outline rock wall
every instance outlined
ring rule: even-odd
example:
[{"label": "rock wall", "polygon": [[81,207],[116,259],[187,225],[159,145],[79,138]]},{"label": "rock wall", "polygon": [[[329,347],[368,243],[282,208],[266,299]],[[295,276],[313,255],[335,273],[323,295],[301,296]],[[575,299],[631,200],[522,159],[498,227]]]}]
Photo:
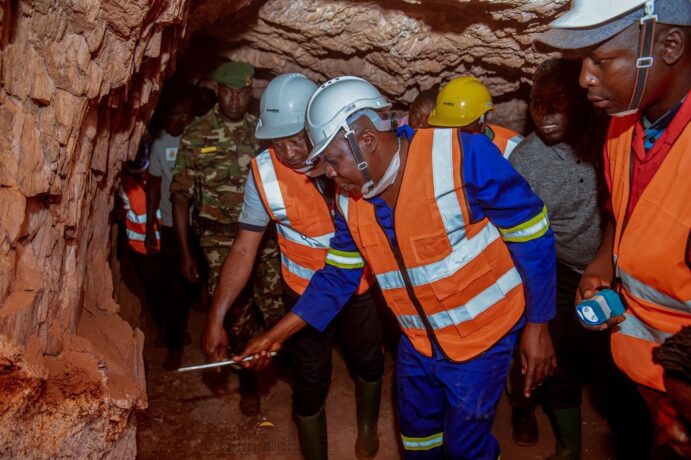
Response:
[{"label": "rock wall", "polygon": [[163,79],[174,70],[174,57],[185,31],[187,0],[81,0],[58,2],[51,0],[7,0],[2,2],[0,21],[0,236],[0,458],[134,458],[136,451],[134,410],[146,408],[146,389],[142,357],[143,335],[121,319],[112,297],[113,287],[108,261],[110,250],[110,216],[122,162],[133,155],[154,107]]},{"label": "rock wall", "polygon": [[192,12],[191,26],[204,32],[206,39],[196,41],[191,49],[196,53],[216,47],[219,53],[230,58],[243,59],[274,74],[292,71],[300,71],[320,82],[338,75],[353,74],[367,79],[379,87],[388,97],[405,105],[413,100],[419,91],[444,83],[456,76],[468,74],[478,77],[489,86],[498,105],[496,114],[500,122],[520,130],[524,128],[527,106],[526,101],[533,70],[545,56],[532,50],[533,35],[542,31],[555,15],[565,9],[566,0],[458,0],[425,1],[416,0],[348,1],[306,0],[267,0],[254,14],[252,7],[245,8],[251,13],[238,22],[236,10],[225,13],[209,6],[217,2],[206,0],[206,4]]}]

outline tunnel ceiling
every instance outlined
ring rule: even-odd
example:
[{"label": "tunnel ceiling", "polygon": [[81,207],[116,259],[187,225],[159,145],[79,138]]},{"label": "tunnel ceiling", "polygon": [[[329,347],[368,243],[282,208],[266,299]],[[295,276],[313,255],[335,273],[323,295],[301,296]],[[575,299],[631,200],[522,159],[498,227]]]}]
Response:
[{"label": "tunnel ceiling", "polygon": [[544,30],[547,23],[566,6],[566,0],[464,1],[381,1],[269,0],[264,2],[192,1],[189,26],[193,37],[188,54],[205,57],[205,63],[214,61],[214,55],[249,61],[269,77],[274,74],[298,70],[320,82],[338,75],[355,74],[371,81],[393,100],[408,104],[419,91],[445,82],[454,76],[469,74],[478,77],[489,86],[499,106],[497,115],[510,125],[520,127],[525,119],[527,90],[532,73],[537,65],[546,56],[531,49],[534,35]]}]

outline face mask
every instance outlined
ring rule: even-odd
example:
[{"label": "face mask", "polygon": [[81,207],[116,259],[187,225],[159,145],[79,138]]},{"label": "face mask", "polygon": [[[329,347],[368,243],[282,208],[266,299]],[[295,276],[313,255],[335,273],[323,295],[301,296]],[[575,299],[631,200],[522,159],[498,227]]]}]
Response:
[{"label": "face mask", "polygon": [[370,199],[381,194],[390,186],[395,182],[400,166],[400,151],[401,143],[400,138],[397,138],[398,142],[398,147],[392,158],[388,167],[384,174],[375,187],[368,190],[367,191],[363,185],[362,194],[365,199]]}]

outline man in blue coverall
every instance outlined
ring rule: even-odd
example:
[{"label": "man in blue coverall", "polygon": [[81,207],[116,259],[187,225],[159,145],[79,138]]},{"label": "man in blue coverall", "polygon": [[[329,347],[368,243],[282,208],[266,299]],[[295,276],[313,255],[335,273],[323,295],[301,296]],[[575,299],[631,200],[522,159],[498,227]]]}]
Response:
[{"label": "man in blue coverall", "polygon": [[556,365],[547,323],[555,315],[555,262],[554,241],[543,203],[483,134],[452,129],[423,129],[397,137],[384,113],[391,106],[370,83],[355,77],[340,77],[323,84],[313,96],[307,108],[306,127],[314,147],[309,159],[323,158],[327,173],[339,186],[339,209],[325,267],[316,273],[294,309],[271,330],[251,342],[238,358],[254,354],[251,366],[265,366],[270,352],[279,350],[287,338],[307,324],[321,330],[328,325],[356,289],[365,263],[374,272],[389,307],[393,310],[404,333],[397,355],[397,397],[401,433],[406,459],[497,459],[500,449],[490,430],[519,329],[525,327],[520,346],[527,395]]}]

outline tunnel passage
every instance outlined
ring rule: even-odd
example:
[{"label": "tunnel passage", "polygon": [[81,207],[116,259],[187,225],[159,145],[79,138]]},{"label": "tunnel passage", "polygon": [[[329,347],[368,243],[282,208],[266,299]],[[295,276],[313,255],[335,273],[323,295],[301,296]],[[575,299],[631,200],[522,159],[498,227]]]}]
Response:
[{"label": "tunnel passage", "polygon": [[132,458],[136,452],[136,413],[147,407],[142,331],[122,319],[133,321],[133,314],[114,300],[114,282],[109,262],[113,256],[112,210],[124,160],[133,158],[167,78],[172,77],[203,86],[210,70],[223,59],[245,59],[258,69],[257,97],[271,75],[298,70],[319,81],[344,73],[367,77],[403,109],[421,91],[465,72],[479,77],[490,87],[498,103],[497,120],[522,131],[526,117],[526,95],[529,76],[543,56],[531,49],[531,40],[564,6],[567,1],[336,1],[107,0],[64,2],[45,0],[7,0],[0,10],[0,59],[2,82],[0,101],[0,265],[0,456],[22,459],[29,452],[41,457],[73,457]]}]

